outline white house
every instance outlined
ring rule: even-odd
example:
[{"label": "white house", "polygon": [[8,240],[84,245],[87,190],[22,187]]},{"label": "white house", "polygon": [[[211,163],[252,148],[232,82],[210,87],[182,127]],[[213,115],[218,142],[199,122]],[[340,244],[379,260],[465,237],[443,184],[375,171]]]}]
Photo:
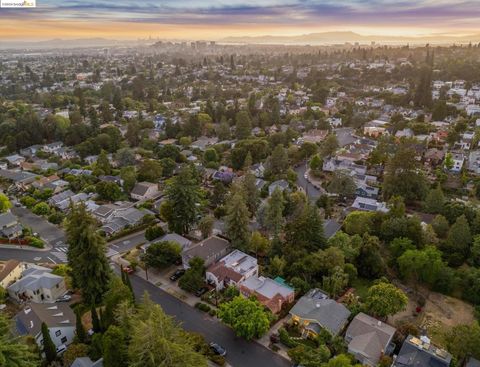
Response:
[{"label": "white house", "polygon": [[235,285],[253,276],[258,276],[258,264],[256,259],[249,255],[239,250],[235,250],[214,264],[213,264],[207,269],[205,274],[207,282],[215,286],[218,291],[230,285]]},{"label": "white house", "polygon": [[10,297],[18,301],[30,301],[38,303],[50,303],[54,302],[67,291],[65,282],[63,277],[52,274],[50,269],[38,266],[34,266],[23,271],[21,278],[7,288]]},{"label": "white house", "polygon": [[39,347],[43,348],[43,338],[41,330],[42,323],[46,323],[51,338],[56,347],[63,345],[68,345],[73,342],[75,334],[76,317],[73,311],[67,303],[43,304],[32,303],[16,315],[16,324],[17,330],[20,335],[30,335],[34,337]]},{"label": "white house", "polygon": [[158,188],[158,184],[147,182],[138,182],[132,190],[131,195],[132,199],[139,200],[144,200],[153,198],[158,195],[159,191]]}]

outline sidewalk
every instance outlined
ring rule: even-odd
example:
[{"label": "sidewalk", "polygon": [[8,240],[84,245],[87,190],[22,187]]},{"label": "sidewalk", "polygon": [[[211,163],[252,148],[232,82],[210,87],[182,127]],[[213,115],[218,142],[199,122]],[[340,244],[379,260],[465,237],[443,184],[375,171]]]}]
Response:
[{"label": "sidewalk", "polygon": [[43,240],[45,244],[44,248],[39,248],[33,247],[26,245],[5,244],[0,244],[0,249],[18,249],[28,251],[43,251],[47,252],[51,250],[52,246],[49,244],[44,240]]}]

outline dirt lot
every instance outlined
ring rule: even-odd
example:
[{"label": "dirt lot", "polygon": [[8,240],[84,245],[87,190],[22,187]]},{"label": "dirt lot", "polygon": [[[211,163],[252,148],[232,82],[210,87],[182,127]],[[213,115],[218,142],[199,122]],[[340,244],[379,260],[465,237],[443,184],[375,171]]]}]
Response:
[{"label": "dirt lot", "polygon": [[406,321],[416,325],[422,330],[426,330],[428,335],[437,343],[442,344],[444,337],[444,333],[454,326],[462,324],[470,324],[474,321],[473,308],[470,304],[458,299],[437,293],[419,289],[419,293],[425,297],[426,303],[419,315],[415,311],[417,305],[415,298],[412,294],[408,294],[409,298],[409,302],[406,310],[388,319],[393,326]]}]

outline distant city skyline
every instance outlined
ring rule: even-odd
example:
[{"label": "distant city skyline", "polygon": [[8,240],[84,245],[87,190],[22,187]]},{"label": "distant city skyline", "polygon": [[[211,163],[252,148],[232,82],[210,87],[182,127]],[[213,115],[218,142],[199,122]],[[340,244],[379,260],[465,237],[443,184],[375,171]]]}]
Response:
[{"label": "distant city skyline", "polygon": [[188,0],[176,1],[171,0],[136,2],[121,0],[75,0],[69,1],[37,0],[37,8],[12,9],[0,8],[0,40],[36,40],[100,37],[116,39],[133,39],[150,37],[168,39],[197,39],[220,40],[225,37],[265,36],[289,36],[317,32],[340,31],[353,31],[364,35],[397,36],[458,35],[480,34],[480,7],[477,0],[321,0],[235,0],[223,1]]}]

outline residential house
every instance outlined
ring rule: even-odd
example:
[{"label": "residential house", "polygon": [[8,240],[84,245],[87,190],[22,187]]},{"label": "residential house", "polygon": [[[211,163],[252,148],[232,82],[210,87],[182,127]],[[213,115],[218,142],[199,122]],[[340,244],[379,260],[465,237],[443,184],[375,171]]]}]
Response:
[{"label": "residential house", "polygon": [[395,359],[392,367],[414,367],[423,366],[427,367],[431,366],[440,367],[449,367],[452,359],[452,356],[446,351],[433,346],[429,338],[425,336],[419,338],[409,335],[402,345],[398,355]]},{"label": "residential house", "polygon": [[370,136],[375,138],[380,136],[383,135],[389,134],[386,125],[389,124],[385,121],[379,120],[373,120],[365,124],[363,131],[364,135]]},{"label": "residential house", "polygon": [[[158,239],[157,239],[153,242],[160,242],[169,241],[174,242],[181,246],[182,250],[182,251],[190,247],[192,243],[190,240],[182,236],[175,233],[168,233]],[[144,245],[142,247],[144,253],[147,249],[151,244],[152,243],[148,243]]]},{"label": "residential house", "polygon": [[212,180],[219,181],[220,181],[226,184],[230,184],[233,180],[235,176],[235,174],[230,169],[222,170],[223,169],[215,171],[212,175]]},{"label": "residential house", "polygon": [[354,202],[351,207],[352,208],[356,210],[367,211],[378,211],[386,213],[388,210],[386,203],[377,201],[377,200],[365,197],[363,197],[357,196]]},{"label": "residential house", "polygon": [[184,268],[187,269],[189,268],[189,262],[193,257],[198,257],[204,260],[205,267],[209,267],[209,266],[223,257],[229,252],[230,248],[230,243],[228,240],[215,236],[211,236],[202,241],[186,249],[182,253],[182,263]]},{"label": "residential house", "polygon": [[68,202],[70,198],[74,196],[75,195],[71,190],[67,190],[65,191],[64,191],[55,195],[51,196],[48,200],[49,205],[57,207],[59,205],[63,202],[67,201]]},{"label": "residential house", "polygon": [[75,335],[76,316],[68,303],[43,304],[31,303],[23,310],[16,315],[16,324],[17,330],[20,335],[29,335],[33,337],[41,349],[43,346],[43,337],[41,329],[42,323],[46,324],[52,341],[57,348],[61,345],[68,345],[73,342]]},{"label": "residential house", "polygon": [[113,211],[113,217],[102,226],[102,230],[104,231],[106,235],[111,235],[120,231],[128,227],[136,226],[141,223],[145,215],[154,213],[147,210],[140,210],[134,207],[130,207],[123,210]]},{"label": "residential house", "polygon": [[287,189],[288,189],[289,185],[287,181],[283,179],[275,181],[269,185],[268,190],[270,197],[277,188],[282,192]]},{"label": "residential house", "polygon": [[261,276],[252,276],[239,283],[239,290],[245,297],[255,296],[261,304],[268,308],[271,312],[275,314],[279,313],[284,305],[291,303],[294,301],[295,294],[294,289],[284,283],[280,280],[274,280]]},{"label": "residential house", "polygon": [[382,356],[390,353],[392,340],[395,333],[396,329],[387,324],[361,312],[355,316],[346,331],[345,340],[348,345],[348,352],[353,355],[361,364],[368,366],[376,366]]},{"label": "residential house", "polygon": [[143,200],[152,199],[156,197],[159,193],[158,184],[147,182],[138,182],[140,183],[136,183],[130,194],[131,198],[135,200]]},{"label": "residential house", "polygon": [[208,283],[214,285],[218,291],[226,287],[237,284],[252,276],[258,276],[258,264],[256,259],[239,250],[234,250],[214,264],[210,265],[206,271],[206,279]]},{"label": "residential house", "polygon": [[289,312],[292,316],[292,321],[301,327],[303,336],[310,336],[314,337],[319,334],[321,329],[325,329],[333,336],[338,335],[344,328],[347,325],[350,312],[343,304],[338,303],[321,290],[316,288],[310,290],[308,293],[301,297]]},{"label": "residential house", "polygon": [[478,150],[474,151],[471,151],[469,155],[468,164],[468,170],[473,172],[477,174],[480,174],[480,151]]},{"label": "residential house", "polygon": [[263,164],[263,163],[260,162],[251,166],[250,171],[253,174],[258,178],[263,178],[265,173],[265,168]]},{"label": "residential house", "polygon": [[462,170],[465,160],[465,156],[461,153],[452,152],[451,154],[450,152],[451,159],[452,157],[453,164],[451,168],[445,168],[449,169],[450,172],[455,173],[460,173],[461,169]]},{"label": "residential house", "polygon": [[53,154],[58,152],[63,146],[63,142],[59,141],[44,145],[42,149],[44,152]]},{"label": "residential house", "polygon": [[31,146],[26,148],[20,149],[20,155],[24,156],[22,157],[30,158],[35,156],[37,152],[41,150],[42,146],[40,145],[33,145]]},{"label": "residential house", "polygon": [[319,143],[323,141],[327,136],[328,134],[328,130],[324,130],[314,129],[303,134],[300,140],[301,140],[302,143],[306,142],[315,143]]},{"label": "residential house", "polygon": [[0,237],[5,237],[9,239],[13,239],[19,237],[22,233],[22,227],[17,218],[14,214],[10,212],[5,212],[7,213],[0,214]]},{"label": "residential house", "polygon": [[18,301],[30,301],[38,303],[51,303],[67,292],[65,281],[63,277],[52,274],[50,269],[34,266],[36,267],[30,267],[23,271],[21,278],[7,288],[9,296]]},{"label": "residential house", "polygon": [[28,185],[35,181],[37,176],[32,173],[23,171],[7,170],[0,170],[0,178],[2,178],[12,182],[17,188],[22,189],[26,189]]},{"label": "residential house", "polygon": [[11,284],[21,278],[22,273],[25,268],[23,263],[12,259],[0,264],[0,287],[6,289]]},{"label": "residential house", "polygon": [[22,163],[25,162],[25,157],[22,156],[17,154],[13,154],[15,155],[12,155],[4,157],[4,159],[6,159],[11,166],[18,166]]}]

